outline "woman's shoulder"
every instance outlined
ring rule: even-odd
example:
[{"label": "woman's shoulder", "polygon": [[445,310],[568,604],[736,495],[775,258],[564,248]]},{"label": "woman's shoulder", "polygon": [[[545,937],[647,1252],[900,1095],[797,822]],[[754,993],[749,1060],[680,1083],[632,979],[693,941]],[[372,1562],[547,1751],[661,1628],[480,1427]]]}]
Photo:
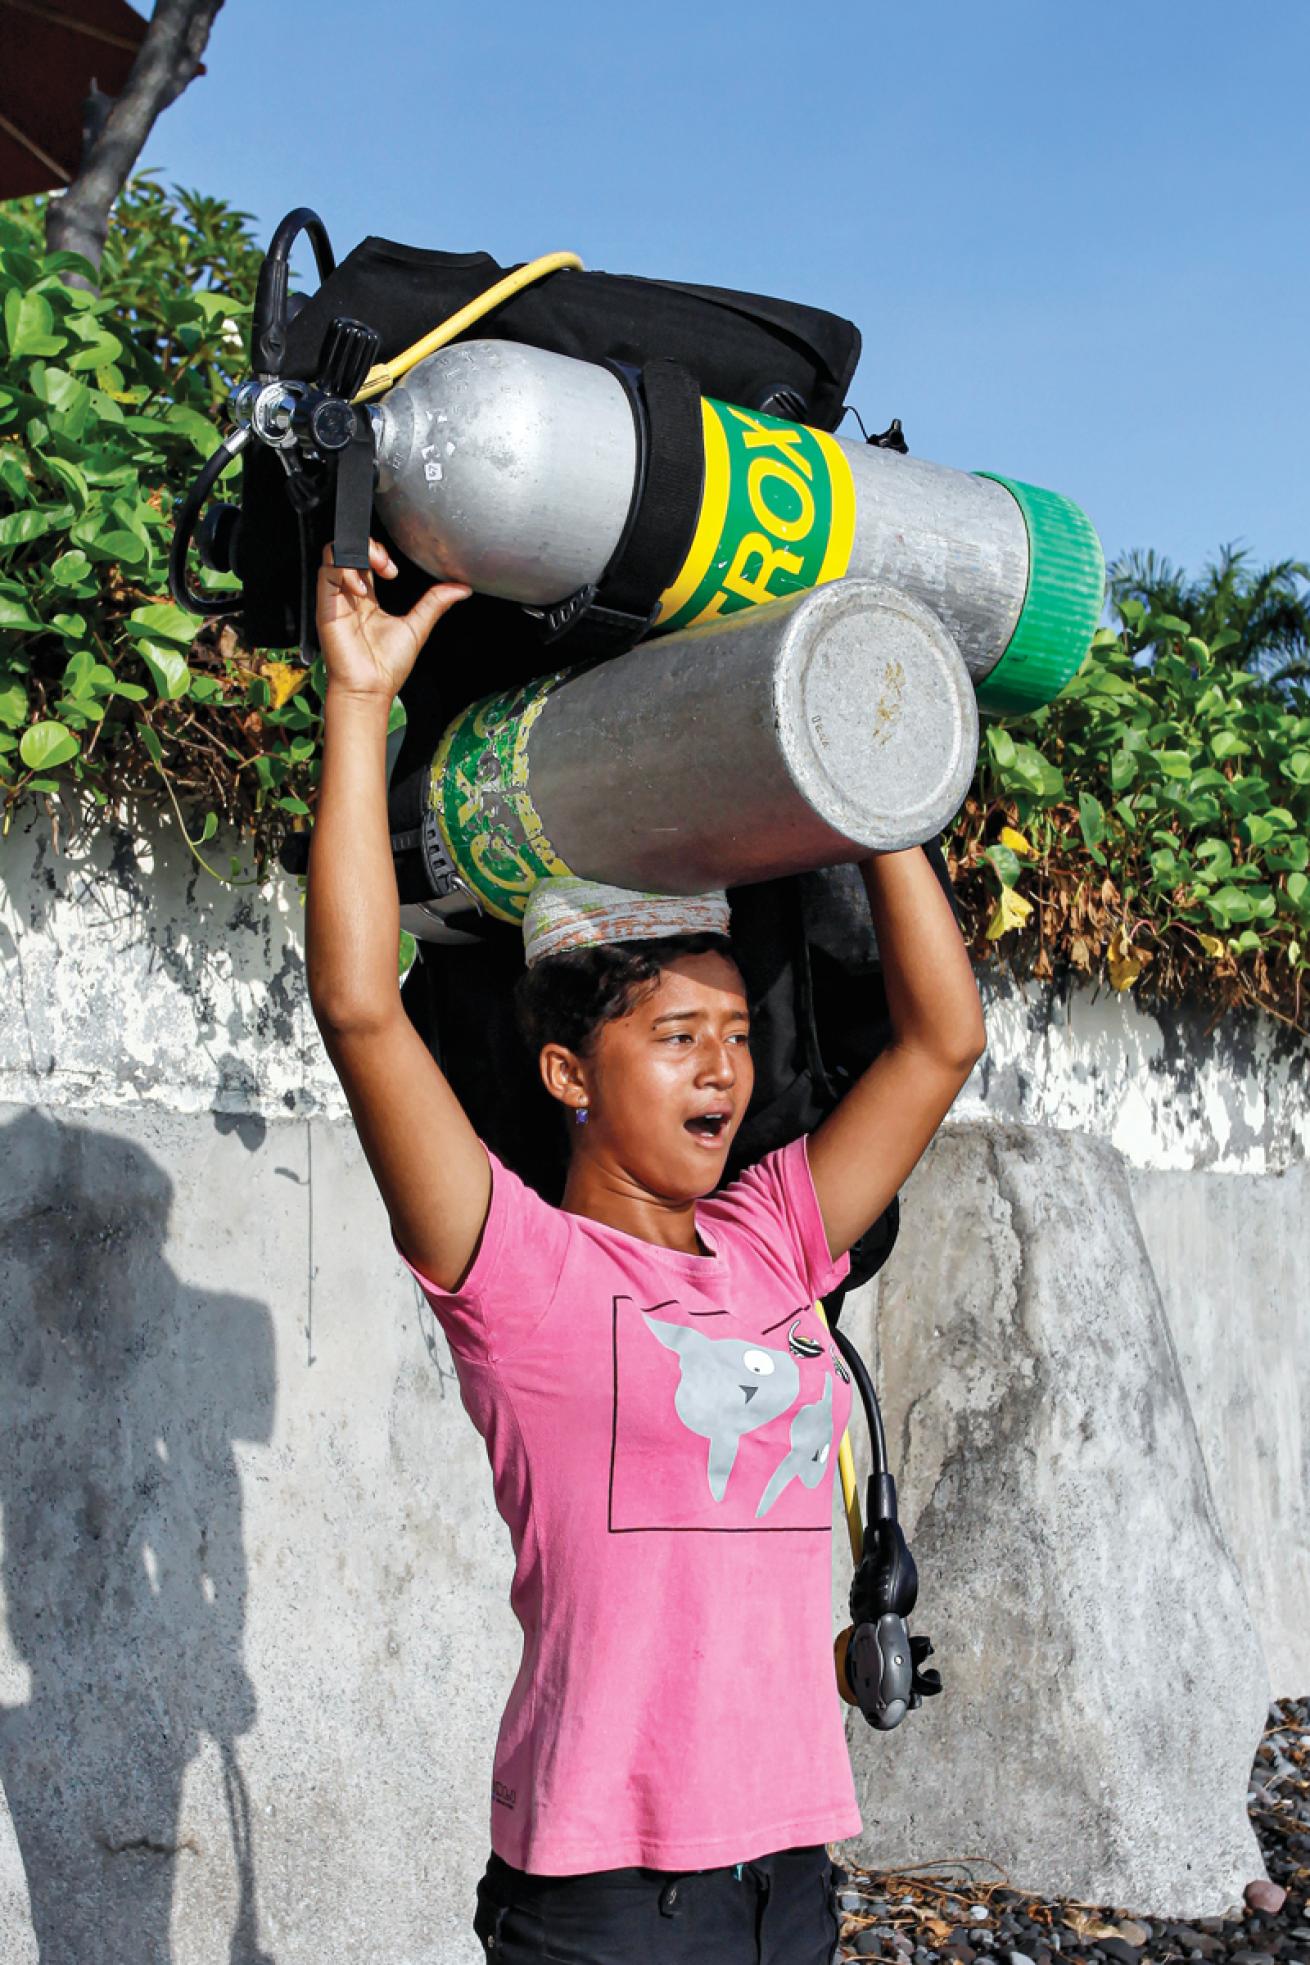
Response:
[{"label": "woman's shoulder", "polygon": [[701,1204],[701,1215],[714,1227],[723,1227],[755,1245],[762,1258],[774,1265],[782,1260],[810,1294],[822,1294],[849,1266],[847,1257],[831,1258],[820,1206],[809,1169],[807,1136],[803,1134],[762,1156]]},{"label": "woman's shoulder", "polygon": [[799,1135],[738,1170],[732,1179],[716,1190],[701,1204],[701,1208],[724,1213],[765,1211],[776,1213],[786,1208],[788,1196],[799,1186],[812,1185],[809,1175],[806,1136]]},{"label": "woman's shoulder", "polygon": [[557,1257],[568,1241],[570,1216],[547,1199],[484,1139],[479,1138],[492,1172],[487,1211],[473,1258],[457,1290],[444,1292],[414,1269],[428,1294],[474,1299],[494,1288],[519,1290],[537,1280],[546,1268],[558,1269]]}]

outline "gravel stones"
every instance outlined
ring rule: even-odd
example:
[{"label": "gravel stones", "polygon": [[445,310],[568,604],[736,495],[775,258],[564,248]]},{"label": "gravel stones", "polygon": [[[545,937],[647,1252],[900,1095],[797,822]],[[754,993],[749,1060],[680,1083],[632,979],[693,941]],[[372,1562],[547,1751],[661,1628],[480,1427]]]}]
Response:
[{"label": "gravel stones", "polygon": [[1114,1965],[1138,1965],[1139,1949],[1118,1938],[1104,1937],[1097,1940],[1094,1949],[1104,1958],[1114,1961]]},{"label": "gravel stones", "polygon": [[1043,1902],[1005,1882],[900,1872],[875,1873],[853,1868],[839,1879],[838,1904],[847,1917],[842,1957],[881,1959],[885,1965],[1310,1965],[1310,1699],[1277,1701],[1272,1707],[1251,1780],[1251,1819],[1269,1875],[1247,1884],[1244,1902],[1220,1916],[1178,1921],[1147,1905],[1144,1916],[1123,1907]]},{"label": "gravel stones", "polygon": [[1210,1933],[1201,1931],[1187,1925],[1167,1923],[1164,1927],[1164,1940],[1183,1947],[1190,1955],[1194,1951],[1199,1957],[1207,1958],[1223,1951],[1224,1947],[1221,1939]]}]

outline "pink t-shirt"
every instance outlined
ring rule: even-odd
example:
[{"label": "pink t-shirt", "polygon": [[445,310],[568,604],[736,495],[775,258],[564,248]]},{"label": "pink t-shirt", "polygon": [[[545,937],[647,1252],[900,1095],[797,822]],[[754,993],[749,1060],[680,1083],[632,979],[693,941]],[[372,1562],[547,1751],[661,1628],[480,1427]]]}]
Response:
[{"label": "pink t-shirt", "polygon": [[833,1469],[852,1400],[846,1366],[811,1306],[848,1271],[849,1258],[830,1259],[803,1139],[796,1139],[696,1206],[697,1232],[710,1257],[673,1251],[547,1204],[491,1153],[492,1199],[480,1246],[462,1289],[452,1294],[414,1272],[451,1344],[464,1404],[488,1447],[497,1505],[509,1529],[517,1563],[509,1599],[524,1633],[523,1657],[502,1718],[492,1772],[491,1844],[506,1863],[545,1875],[634,1866],[694,1870],[750,1860],[778,1849],[843,1838],[861,1831],[833,1662],[831,1616]]}]

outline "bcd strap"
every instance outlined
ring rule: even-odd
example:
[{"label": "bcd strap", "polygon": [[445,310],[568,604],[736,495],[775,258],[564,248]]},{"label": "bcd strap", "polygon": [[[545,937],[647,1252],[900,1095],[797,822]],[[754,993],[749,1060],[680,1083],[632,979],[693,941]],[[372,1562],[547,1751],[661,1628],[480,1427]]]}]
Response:
[{"label": "bcd strap", "polygon": [[[351,407],[351,433],[347,444],[335,455],[333,492],[332,549],[333,564],[343,568],[368,569],[375,475],[374,445],[370,421],[362,406]],[[320,653],[315,614],[319,557],[323,540],[322,528],[314,523],[313,514],[323,495],[323,477],[314,478],[300,466],[287,480],[288,501],[295,513],[300,574],[299,611],[299,653],[301,662],[308,667]]]},{"label": "bcd strap", "polygon": [[638,375],[620,363],[607,364],[627,389],[637,431],[638,467],[632,502],[621,538],[602,578],[544,612],[544,639],[563,643],[565,656],[597,661],[626,652],[648,633],[661,596],[682,566],[691,543],[703,493],[704,461],[700,387],[691,372],[677,361],[660,358],[648,362]]},{"label": "bcd strap", "polygon": [[374,447],[371,424],[365,408],[357,405],[353,409],[353,422],[350,440],[338,454],[333,537],[333,559],[336,566],[367,570],[369,565],[368,551],[372,514],[375,470]]}]

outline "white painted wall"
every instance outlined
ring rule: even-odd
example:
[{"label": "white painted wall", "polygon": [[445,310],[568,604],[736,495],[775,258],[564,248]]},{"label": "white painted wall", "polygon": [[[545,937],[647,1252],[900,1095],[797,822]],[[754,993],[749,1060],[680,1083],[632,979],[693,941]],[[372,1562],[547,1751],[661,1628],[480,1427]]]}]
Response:
[{"label": "white painted wall", "polygon": [[[314,1025],[304,987],[302,904],[296,882],[279,872],[262,888],[225,888],[197,867],[173,828],[160,825],[141,840],[103,834],[53,850],[46,821],[27,819],[0,844],[0,956],[6,982],[0,997],[0,1101],[111,1108],[159,1105],[173,1111],[272,1116],[341,1115],[346,1106]],[[216,840],[207,851],[219,867],[227,861]]]},{"label": "white painted wall", "polygon": [[[45,821],[28,819],[0,844],[0,954],[7,980],[0,1006],[0,1099],[111,1107],[147,1101],[175,1110],[271,1116],[342,1115],[346,1107],[310,1015],[303,982],[303,913],[297,882],[277,872],[264,888],[225,889],[197,868],[172,828],[158,827],[145,842],[99,837],[53,851]],[[1310,1044],[1270,1019],[1243,1013],[1214,1023],[1207,1006],[1145,1013],[1132,996],[1079,986],[1063,996],[981,971],[990,1047],[954,1107],[955,1120],[998,1118],[1085,1132],[1110,1141],[1135,1168],[1274,1174],[1310,1159]]]},{"label": "white painted wall", "polygon": [[989,1047],[953,1109],[953,1119],[1001,1118],[1089,1133],[1112,1142],[1132,1168],[1252,1174],[1279,1173],[1310,1158],[1310,1043],[1266,1016],[1234,1013],[1216,1023],[1212,1005],[1169,1007],[1151,1015],[1130,994],[1081,986],[1061,994],[984,970],[981,974]]}]

